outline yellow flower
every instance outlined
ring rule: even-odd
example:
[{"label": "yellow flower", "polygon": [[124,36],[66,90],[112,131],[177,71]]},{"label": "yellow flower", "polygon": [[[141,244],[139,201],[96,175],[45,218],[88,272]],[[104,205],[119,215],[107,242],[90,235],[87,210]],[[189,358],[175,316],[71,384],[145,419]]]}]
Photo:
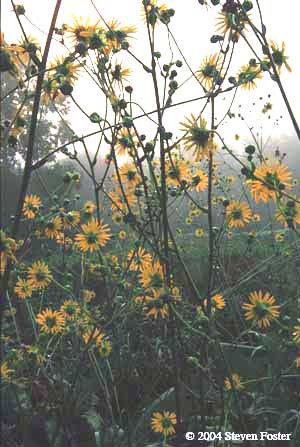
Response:
[{"label": "yellow flower", "polygon": [[13,370],[11,370],[8,366],[7,362],[1,362],[0,373],[1,381],[6,382],[10,382],[11,378],[11,373],[12,375]]},{"label": "yellow flower", "polygon": [[236,373],[233,373],[231,377],[231,381],[229,377],[225,378],[225,379],[224,383],[226,390],[231,391],[233,388],[238,391],[242,390],[244,387],[241,382],[240,376]]},{"label": "yellow flower", "polygon": [[61,217],[57,216],[56,217],[48,221],[45,226],[45,236],[50,239],[53,239],[58,237],[59,236],[62,225]]},{"label": "yellow flower", "polygon": [[281,73],[281,69],[283,65],[284,65],[289,72],[291,72],[291,68],[288,63],[287,60],[288,58],[285,54],[285,42],[282,42],[282,46],[280,50],[278,45],[273,41],[272,40],[270,41],[271,55],[273,60],[278,69],[279,74]]},{"label": "yellow flower", "polygon": [[243,65],[238,73],[237,78],[238,78],[238,82],[242,87],[242,88],[246,90],[246,89],[250,90],[256,88],[256,84],[255,80],[257,79],[261,79],[262,78],[262,74],[259,68],[258,67],[254,67],[248,64],[247,65]]},{"label": "yellow flower", "polygon": [[67,26],[67,32],[70,38],[73,42],[76,41],[81,41],[87,43],[88,43],[88,38],[95,33],[100,29],[102,29],[98,27],[99,20],[91,25],[90,20],[88,17],[85,21],[82,17],[77,18],[73,16],[73,23],[71,26]]},{"label": "yellow flower", "polygon": [[131,69],[129,68],[123,68],[121,64],[120,63],[116,63],[114,67],[112,68],[111,73],[112,79],[112,83],[117,82],[115,83],[122,84],[122,81],[125,80],[127,81],[131,74]]},{"label": "yellow flower", "polygon": [[103,340],[99,346],[98,347],[98,351],[100,355],[103,358],[108,358],[112,350],[112,342],[109,340]]},{"label": "yellow flower", "polygon": [[142,11],[141,9],[142,17],[145,23],[147,22],[147,18],[150,25],[154,27],[157,22],[157,19],[160,18],[161,14],[162,14],[168,10],[168,8],[166,4],[164,4],[158,5],[157,0],[150,0],[147,4],[147,6],[142,5]]},{"label": "yellow flower", "polygon": [[203,237],[204,235],[204,230],[201,228],[197,228],[195,231],[195,236],[199,238]]},{"label": "yellow flower", "polygon": [[140,183],[141,183],[141,178],[137,170],[136,166],[132,163],[126,163],[119,169],[120,176],[123,182],[129,187],[134,187]]},{"label": "yellow flower", "polygon": [[80,250],[85,252],[89,251],[92,252],[106,245],[107,241],[111,238],[109,227],[101,221],[98,223],[96,219],[91,219],[88,223],[81,225],[82,233],[75,235],[75,243]]},{"label": "yellow flower", "polygon": [[127,258],[128,262],[130,262],[129,270],[135,271],[139,271],[145,269],[145,268],[150,266],[152,262],[152,258],[151,254],[147,253],[142,247],[139,247],[136,253],[134,250],[129,251]]},{"label": "yellow flower", "polygon": [[194,190],[198,192],[201,192],[207,189],[208,183],[208,177],[206,173],[202,170],[201,169],[197,169],[194,174],[192,178],[192,185]]},{"label": "yellow flower", "polygon": [[185,134],[182,139],[187,150],[193,150],[193,153],[196,163],[209,155],[211,151],[214,151],[216,147],[213,142],[211,135],[211,131],[206,127],[207,124],[205,119],[200,115],[197,119],[192,113],[190,118],[186,118],[186,122],[179,123],[184,127],[181,130],[185,132]]},{"label": "yellow flower", "polygon": [[220,69],[221,63],[220,65],[221,59],[219,54],[215,54],[205,58],[196,74],[197,79],[202,82],[205,88],[210,90],[217,79],[221,76]]},{"label": "yellow flower", "polygon": [[285,237],[284,233],[280,232],[278,233],[276,233],[275,236],[275,240],[278,242],[283,242]]},{"label": "yellow flower", "polygon": [[238,39],[245,29],[246,21],[248,17],[244,14],[239,13],[236,5],[232,5],[232,7],[226,7],[228,3],[225,3],[221,11],[218,15],[216,31],[223,35],[229,32],[231,36],[234,35]]},{"label": "yellow flower", "polygon": [[168,185],[179,186],[181,185],[182,181],[187,181],[190,175],[190,171],[189,171],[187,162],[183,160],[180,160],[176,159],[172,162],[169,160],[167,161],[166,166],[166,176],[167,176],[166,180]]},{"label": "yellow flower", "polygon": [[98,329],[93,329],[85,332],[82,336],[84,343],[87,344],[89,343],[92,348],[96,347],[100,347],[102,342],[106,335],[106,334],[102,332]]},{"label": "yellow flower", "polygon": [[253,222],[260,222],[261,218],[259,214],[253,214],[252,219]]},{"label": "yellow flower", "polygon": [[65,318],[63,314],[62,313],[57,311],[53,311],[52,309],[46,308],[46,309],[38,314],[36,318],[36,322],[41,326],[41,331],[50,334],[56,334],[60,332],[64,329],[65,322]]},{"label": "yellow flower", "polygon": [[123,222],[123,218],[121,214],[117,212],[113,213],[112,217],[112,221],[117,225],[121,225]]},{"label": "yellow flower", "polygon": [[15,286],[14,291],[19,298],[24,299],[31,297],[33,292],[33,287],[31,283],[27,280],[26,280],[19,278]]},{"label": "yellow flower", "polygon": [[41,200],[38,196],[34,195],[27,195],[25,198],[24,202],[23,211],[24,216],[29,219],[34,219],[37,215],[39,211],[40,205],[41,207]]},{"label": "yellow flower", "polygon": [[121,231],[120,231],[118,235],[120,240],[125,240],[127,237],[127,233],[123,230]]},{"label": "yellow flower", "polygon": [[232,201],[228,206],[226,209],[227,218],[228,220],[228,224],[229,228],[235,228],[233,227],[241,228],[245,226],[246,224],[250,222],[252,213],[250,208],[247,203],[243,202],[244,203],[240,203],[237,201]]},{"label": "yellow flower", "polygon": [[17,249],[17,245],[15,240],[6,236],[5,232],[2,230],[0,230],[0,271],[1,275],[5,271],[8,259],[11,262],[15,263],[16,261],[15,253]]},{"label": "yellow flower", "polygon": [[154,412],[152,416],[151,423],[152,430],[157,433],[161,433],[166,437],[175,433],[175,429],[174,426],[176,425],[177,421],[176,414],[173,412],[165,411],[162,413],[158,412]]},{"label": "yellow flower", "polygon": [[249,298],[250,303],[243,304],[242,307],[245,311],[245,320],[253,320],[261,328],[265,328],[270,326],[270,322],[274,319],[279,317],[280,313],[280,306],[275,304],[276,302],[275,298],[268,292],[263,295],[262,290],[257,291],[250,293]]},{"label": "yellow flower", "polygon": [[143,269],[140,275],[140,281],[143,287],[146,288],[160,288],[163,286],[164,282],[164,277],[163,270],[162,266],[158,260],[151,264],[147,264],[143,266]]},{"label": "yellow flower", "polygon": [[60,308],[60,311],[66,320],[76,320],[81,311],[80,306],[76,301],[72,300],[67,300],[66,299]]},{"label": "yellow flower", "polygon": [[[294,343],[299,343],[300,341],[300,325],[298,325],[294,327],[293,338]],[[300,319],[298,319],[298,320],[300,324]]]},{"label": "yellow flower", "polygon": [[119,23],[117,19],[112,19],[112,20],[108,22],[108,30],[106,33],[106,37],[108,44],[108,50],[120,50],[122,47],[122,43],[128,39],[128,38],[132,38],[131,34],[134,34],[137,30],[138,29],[134,26],[121,26],[120,21]]},{"label": "yellow flower", "polygon": [[[111,201],[111,206],[112,210],[116,210],[126,212],[127,214],[128,210],[128,204],[130,208],[131,207],[135,205],[137,200],[132,188],[128,188],[124,187],[122,192],[121,188],[117,187],[113,192],[108,193],[108,195]],[[123,192],[124,191],[125,196],[124,198]]]},{"label": "yellow flower", "polygon": [[260,167],[255,169],[254,174],[258,180],[248,180],[247,183],[250,189],[251,194],[256,202],[261,202],[267,203],[271,199],[276,200],[276,194],[278,194],[278,190],[287,189],[291,189],[290,181],[293,177],[286,166],[279,163],[275,163],[268,165],[264,163]]},{"label": "yellow flower", "polygon": [[52,279],[52,275],[47,264],[46,265],[44,261],[37,261],[32,264],[32,265],[28,270],[28,282],[33,288],[40,289],[46,288],[51,283]]},{"label": "yellow flower", "polygon": [[122,156],[126,155],[134,148],[137,143],[134,132],[129,129],[125,128],[123,128],[118,132],[117,137],[117,142],[115,148],[116,146],[117,155]]},{"label": "yellow flower", "polygon": [[88,303],[95,299],[96,297],[96,293],[92,290],[85,289],[84,291],[83,289],[83,297],[84,301]]},{"label": "yellow flower", "polygon": [[288,200],[284,205],[282,203],[282,207],[276,214],[276,219],[282,223],[283,223],[285,227],[295,227],[295,226],[300,224],[300,208],[299,204],[292,200]]},{"label": "yellow flower", "polygon": [[185,220],[186,225],[191,225],[193,221],[194,220],[190,217],[187,217]]},{"label": "yellow flower", "polygon": [[[217,294],[211,297],[211,302],[212,306],[219,310],[222,310],[225,306],[226,304],[224,299],[222,295],[221,294]],[[207,305],[207,299],[204,299],[203,303],[206,308]]]}]

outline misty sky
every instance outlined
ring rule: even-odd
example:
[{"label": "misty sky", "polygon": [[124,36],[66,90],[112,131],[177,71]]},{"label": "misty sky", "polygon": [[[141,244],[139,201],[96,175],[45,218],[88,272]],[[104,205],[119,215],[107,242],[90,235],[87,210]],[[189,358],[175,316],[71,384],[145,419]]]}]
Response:
[{"label": "misty sky", "polygon": [[[300,6],[298,0],[287,0],[283,2],[266,0],[260,0],[268,37],[280,44],[284,40],[286,44],[286,50],[293,73],[282,70],[282,81],[298,121],[300,117],[300,96],[299,91],[300,69],[300,54],[298,45],[300,40],[299,20]],[[215,33],[216,7],[207,9],[199,4],[197,0],[165,0],[168,6],[174,8],[176,12],[170,27],[176,37],[181,49],[193,70],[197,70],[204,57],[218,51],[218,45],[210,44],[210,36]],[[263,81],[258,82],[258,88],[251,93],[240,90],[232,110],[236,112],[241,110],[245,117],[248,125],[259,131],[262,126],[265,139],[270,135],[275,142],[284,141],[295,134],[276,84],[266,75]],[[137,25],[139,30],[131,41],[133,52],[140,58],[148,62],[149,58],[148,44],[146,36],[146,30],[141,18],[141,0],[93,0],[97,7],[106,20],[116,17],[125,25]],[[23,22],[27,33],[35,36],[44,44],[55,3],[55,0],[24,0],[26,15],[35,26],[23,17]],[[115,58],[133,69],[130,85],[134,86],[134,100],[139,103],[148,111],[154,109],[153,89],[150,75],[144,72],[137,63],[124,56],[123,52]],[[103,106],[103,98],[88,79],[84,76],[74,89],[74,97],[89,114],[96,111],[100,113]],[[90,17],[92,22],[97,20],[98,16],[90,0],[63,0],[57,24],[72,23],[72,15],[85,18]],[[10,0],[2,0],[2,30],[8,43],[12,43],[22,36],[13,13]],[[178,123],[191,113],[198,114],[202,103],[196,102],[173,109],[167,112],[165,121],[167,129],[173,131],[178,137]],[[250,137],[245,123],[236,120],[225,122],[221,132],[231,144],[239,144]],[[83,135],[96,128],[77,110],[72,107],[69,119],[77,135]],[[181,87],[173,98],[174,103],[202,95],[202,90],[194,80],[190,80]],[[247,63],[253,55],[244,43],[240,41],[229,75],[235,75],[240,66]],[[170,51],[168,46],[167,35],[163,26],[158,25],[157,48],[162,54],[162,64],[170,61]],[[220,119],[231,100],[231,94],[223,98],[218,98],[217,115]],[[51,49],[50,60],[56,55],[68,54],[61,44],[54,42]],[[261,114],[262,107],[267,100],[273,104],[271,120]],[[179,71],[177,80],[179,84],[189,77],[189,71],[184,68]],[[139,129],[143,134],[152,129],[148,122],[140,120]],[[237,133],[241,135],[241,142],[236,143],[233,136]],[[283,117],[275,127],[274,121],[279,116]],[[181,58],[174,46],[175,58]],[[97,141],[90,141],[93,146]],[[251,14],[255,21],[255,14]],[[271,93],[271,98],[266,97]]]}]

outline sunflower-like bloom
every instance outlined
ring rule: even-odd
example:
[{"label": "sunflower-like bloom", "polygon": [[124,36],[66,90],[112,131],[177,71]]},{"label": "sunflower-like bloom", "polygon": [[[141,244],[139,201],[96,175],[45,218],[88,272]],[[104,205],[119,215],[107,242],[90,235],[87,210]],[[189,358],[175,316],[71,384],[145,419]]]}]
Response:
[{"label": "sunflower-like bloom", "polygon": [[199,169],[197,169],[194,173],[193,175],[191,184],[193,189],[194,190],[198,192],[202,192],[206,190],[208,185],[208,176],[203,170]]},{"label": "sunflower-like bloom", "polygon": [[164,284],[164,277],[163,268],[160,262],[158,260],[156,261],[149,265],[149,264],[145,265],[140,275],[140,281],[142,285],[145,289],[147,288],[151,288],[158,289],[162,288]]},{"label": "sunflower-like bloom", "polygon": [[138,29],[134,26],[121,26],[120,22],[116,19],[112,19],[112,20],[108,22],[108,29],[106,32],[107,46],[109,51],[114,50],[119,51],[122,47],[123,42],[127,41],[127,39],[132,37],[132,36]]},{"label": "sunflower-like bloom", "polygon": [[137,142],[137,141],[133,132],[126,128],[122,128],[117,135],[117,142],[115,146],[117,153],[117,155],[122,156],[126,155],[131,152],[132,149],[136,146]]},{"label": "sunflower-like bloom", "polygon": [[31,283],[27,280],[19,278],[15,285],[14,290],[15,293],[19,298],[24,299],[31,297],[34,289]]},{"label": "sunflower-like bloom", "polygon": [[238,4],[233,4],[230,6],[224,4],[222,12],[219,13],[216,24],[216,31],[221,34],[225,36],[228,32],[231,36],[235,36],[236,40],[238,40],[241,34],[245,31],[247,20],[249,20],[249,16],[247,16],[244,12],[238,11]]},{"label": "sunflower-like bloom", "polygon": [[86,331],[82,336],[84,343],[86,344],[90,343],[91,347],[99,347],[106,336],[106,334],[98,329],[93,330],[93,329]]},{"label": "sunflower-like bloom", "polygon": [[102,358],[108,358],[112,350],[112,342],[109,340],[103,340],[98,348],[98,352]]},{"label": "sunflower-like bloom", "polygon": [[151,254],[146,252],[144,248],[140,247],[139,247],[136,253],[134,250],[129,251],[127,258],[128,262],[130,262],[129,270],[134,271],[141,271],[146,268],[149,267],[152,263],[152,258]]},{"label": "sunflower-like bloom", "polygon": [[41,331],[50,334],[56,334],[63,331],[65,323],[65,319],[63,314],[62,313],[57,311],[53,311],[52,309],[46,308],[46,309],[39,313],[36,318],[36,321],[40,326]]},{"label": "sunflower-like bloom", "polygon": [[164,3],[159,5],[157,1],[158,0],[149,0],[151,1],[147,2],[147,6],[142,5],[141,14],[144,21],[146,23],[148,18],[148,20],[149,24],[154,27],[157,22],[157,21],[162,15],[168,11],[168,6]]},{"label": "sunflower-like bloom", "polygon": [[124,80],[128,80],[129,76],[130,78],[131,72],[132,70],[129,68],[123,68],[121,63],[116,63],[114,67],[112,68],[111,73],[112,79],[112,83],[116,83],[120,85],[121,85]]},{"label": "sunflower-like bloom", "polygon": [[84,205],[83,211],[84,215],[89,216],[91,216],[93,214],[97,207],[96,206],[92,201],[87,201]]},{"label": "sunflower-like bloom", "polygon": [[75,243],[78,248],[84,252],[88,252],[86,251],[92,252],[96,250],[100,247],[104,247],[108,241],[111,237],[111,235],[109,227],[101,221],[98,223],[96,219],[92,218],[88,223],[81,226],[82,231],[83,232],[75,235]]},{"label": "sunflower-like bloom", "polygon": [[65,300],[60,308],[60,311],[66,320],[72,321],[76,320],[79,315],[81,311],[80,306],[77,301],[71,300]]},{"label": "sunflower-like bloom", "polygon": [[78,42],[80,41],[86,43],[88,46],[89,38],[99,30],[102,30],[98,25],[100,21],[91,24],[89,17],[85,20],[81,17],[77,18],[73,16],[73,22],[71,26],[67,26],[67,34],[69,38],[70,38],[72,42]]},{"label": "sunflower-like bloom", "polygon": [[279,317],[280,313],[280,306],[276,304],[276,299],[267,291],[263,296],[263,292],[261,290],[257,291],[250,293],[249,298],[250,303],[246,303],[241,306],[245,311],[245,320],[253,320],[261,328],[265,328],[269,326],[272,320]]},{"label": "sunflower-like bloom", "polygon": [[205,233],[203,228],[197,228],[195,231],[195,236],[199,238],[203,237]]},{"label": "sunflower-like bloom", "polygon": [[200,115],[197,119],[192,113],[191,118],[186,118],[186,122],[179,123],[184,127],[181,130],[185,132],[185,134],[182,139],[184,143],[187,150],[193,150],[193,153],[196,163],[204,158],[209,156],[210,151],[215,150],[216,146],[213,142],[211,135],[211,131],[206,127],[208,122]]},{"label": "sunflower-like bloom", "polygon": [[9,368],[7,362],[1,362],[0,370],[1,382],[10,382],[11,378],[11,374],[13,373],[13,370]]},{"label": "sunflower-like bloom", "polygon": [[281,71],[283,64],[289,72],[292,72],[291,68],[287,62],[288,56],[285,55],[285,42],[282,42],[282,46],[280,50],[279,46],[272,40],[270,41],[271,55],[273,60],[278,69],[280,75]]},{"label": "sunflower-like bloom", "polygon": [[257,67],[252,66],[248,64],[244,65],[243,65],[239,71],[237,76],[238,82],[242,87],[242,88],[246,90],[250,90],[256,88],[256,79],[261,79],[262,75],[261,70]]},{"label": "sunflower-like bloom", "polygon": [[5,232],[2,230],[0,230],[0,274],[4,273],[5,269],[6,269],[7,261],[14,263],[16,262],[16,258],[15,254],[17,249],[17,245],[15,240],[6,236]]},{"label": "sunflower-like bloom", "polygon": [[80,212],[78,211],[71,211],[67,213],[63,213],[62,220],[64,229],[70,229],[77,226],[79,224],[80,220]]},{"label": "sunflower-like bloom", "polygon": [[28,277],[28,281],[33,288],[38,289],[42,289],[48,287],[52,280],[52,275],[47,264],[46,265],[44,261],[37,261],[32,264],[32,266],[28,269],[27,273]]},{"label": "sunflower-like bloom", "polygon": [[166,437],[175,433],[175,426],[177,422],[176,414],[173,412],[165,411],[161,413],[159,412],[154,412],[152,416],[151,423],[152,430],[157,433],[161,433]]},{"label": "sunflower-like bloom", "polygon": [[250,208],[248,204],[244,202],[240,203],[237,201],[232,201],[226,209],[227,218],[228,220],[228,224],[229,228],[235,228],[233,227],[241,228],[243,227],[250,222],[252,213]]},{"label": "sunflower-like bloom", "polygon": [[[298,325],[294,327],[294,331],[292,335],[293,335],[293,341],[296,343],[300,343],[300,325]],[[300,319],[298,319],[299,324],[300,323]]]},{"label": "sunflower-like bloom", "polygon": [[62,225],[61,217],[57,216],[56,217],[50,220],[45,224],[45,228],[44,233],[45,231],[45,236],[50,239],[54,239],[58,237],[59,236]]},{"label": "sunflower-like bloom", "polygon": [[250,189],[251,194],[256,202],[261,202],[267,203],[271,199],[276,200],[276,194],[278,194],[278,190],[291,188],[290,181],[292,178],[292,176],[288,169],[288,167],[279,163],[274,163],[270,165],[263,163],[260,167],[255,169],[254,174],[257,179],[253,180],[248,180],[247,183]]},{"label": "sunflower-like bloom", "polygon": [[24,216],[29,219],[34,219],[37,215],[39,211],[39,209],[41,205],[41,198],[35,195],[27,195],[25,198],[24,202],[23,211]]},{"label": "sunflower-like bloom", "polygon": [[196,73],[197,79],[203,84],[206,89],[211,89],[214,82],[216,82],[221,75],[220,68],[221,64],[220,63],[220,56],[217,54],[213,54],[215,55],[207,56],[204,60]]},{"label": "sunflower-like bloom", "polygon": [[[211,297],[211,302],[212,306],[219,310],[222,310],[226,305],[224,297],[221,294],[217,294]],[[207,305],[207,299],[204,299],[203,303],[206,308]]]},{"label": "sunflower-like bloom", "polygon": [[[130,187],[128,188],[124,187],[122,192],[121,187],[118,187],[113,191],[109,193],[108,192],[108,196],[111,201],[111,207],[113,211],[122,211],[126,213],[128,212],[128,204],[130,208],[131,207],[132,207],[136,204],[137,200],[136,196],[134,194],[134,190]],[[124,198],[123,192],[124,191],[125,196]]]},{"label": "sunflower-like bloom", "polygon": [[125,185],[129,187],[134,187],[140,183],[141,183],[141,177],[138,172],[136,167],[135,164],[131,163],[126,163],[120,168],[119,173],[120,171],[120,176]]},{"label": "sunflower-like bloom", "polygon": [[166,179],[167,185],[172,186],[179,186],[181,185],[183,181],[187,182],[190,176],[190,172],[189,169],[188,164],[185,160],[181,160],[176,158],[173,160],[168,160],[166,164]]},{"label": "sunflower-like bloom", "polygon": [[290,200],[286,202],[286,204],[275,214],[276,218],[279,222],[283,223],[285,227],[295,227],[295,226],[300,224],[300,208],[299,204],[294,201]]},{"label": "sunflower-like bloom", "polygon": [[82,295],[83,293],[83,297],[84,301],[88,303],[92,301],[96,298],[96,294],[95,291],[87,289],[84,289]]},{"label": "sunflower-like bloom", "polygon": [[234,389],[237,391],[241,391],[244,387],[242,384],[240,376],[236,373],[233,373],[229,379],[229,377],[225,378],[224,385],[227,391],[232,391],[230,390]]}]

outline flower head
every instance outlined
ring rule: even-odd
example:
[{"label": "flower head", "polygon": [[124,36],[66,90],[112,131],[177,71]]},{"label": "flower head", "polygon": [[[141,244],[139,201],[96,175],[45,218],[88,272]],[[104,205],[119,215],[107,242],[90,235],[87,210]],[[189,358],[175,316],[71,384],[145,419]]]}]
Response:
[{"label": "flower head", "polygon": [[42,289],[48,287],[52,280],[52,275],[47,264],[46,265],[44,261],[37,261],[32,264],[32,265],[28,270],[27,275],[28,273],[28,282],[33,288],[38,289]]},{"label": "flower head", "polygon": [[19,298],[24,299],[31,297],[34,289],[31,283],[27,280],[19,278],[15,286],[14,291]]},{"label": "flower head", "polygon": [[237,201],[232,201],[228,206],[226,209],[227,218],[228,220],[228,224],[229,228],[233,228],[236,227],[241,228],[245,226],[246,224],[250,222],[252,213],[250,208],[248,204],[244,202],[240,203]]},{"label": "flower head", "polygon": [[180,123],[183,127],[182,131],[186,132],[182,139],[184,143],[187,150],[193,149],[193,154],[195,157],[195,161],[199,161],[208,156],[210,152],[216,148],[212,140],[211,136],[211,132],[206,126],[207,124],[205,119],[200,115],[197,119],[192,113],[191,118],[187,118],[188,121]]},{"label": "flower head", "polygon": [[275,200],[279,190],[291,188],[290,181],[292,178],[292,176],[288,169],[288,167],[279,163],[273,163],[268,165],[264,162],[261,166],[255,169],[254,174],[257,179],[253,180],[248,180],[247,183],[250,189],[251,194],[256,202],[261,202],[267,203],[271,199]]},{"label": "flower head", "polygon": [[279,74],[280,74],[282,66],[284,65],[289,72],[291,72],[291,68],[287,62],[288,56],[285,55],[285,42],[282,42],[281,50],[279,47],[273,40],[270,41],[271,55],[273,60],[278,69]]},{"label": "flower head", "polygon": [[225,378],[224,384],[227,391],[232,391],[230,390],[234,389],[237,391],[241,391],[244,387],[241,382],[241,378],[240,377],[237,373],[233,373],[230,379],[229,377]]},{"label": "flower head", "polygon": [[220,65],[220,57],[218,54],[214,54],[205,58],[196,74],[198,80],[203,83],[203,84],[207,89],[211,89],[213,85],[218,79],[221,75],[220,70],[221,63]]},{"label": "flower head", "polygon": [[75,243],[78,248],[84,252],[88,252],[86,251],[92,252],[106,245],[106,244],[111,237],[110,231],[108,226],[101,221],[98,223],[96,219],[92,218],[88,223],[81,226],[82,231],[83,232],[75,235]]},{"label": "flower head", "polygon": [[243,65],[238,73],[238,82],[242,87],[242,88],[246,90],[246,89],[250,90],[255,88],[256,84],[255,80],[257,79],[261,79],[262,78],[262,74],[259,68],[255,67],[252,66],[248,64],[249,65]]},{"label": "flower head", "polygon": [[166,437],[175,433],[175,429],[174,426],[175,426],[177,422],[176,415],[174,412],[165,411],[161,413],[159,412],[154,412],[152,416],[151,423],[152,430],[157,433],[161,433]]},{"label": "flower head", "polygon": [[41,207],[41,200],[38,196],[34,195],[27,195],[25,198],[24,202],[23,211],[24,216],[29,219],[34,219],[37,215],[39,211],[40,205]]},{"label": "flower head", "polygon": [[265,328],[269,326],[272,320],[279,317],[280,313],[280,306],[276,305],[276,301],[274,297],[267,291],[263,296],[263,293],[260,289],[257,293],[257,291],[250,293],[249,298],[250,303],[246,303],[241,306],[245,311],[245,320],[253,320],[261,328]]},{"label": "flower head", "polygon": [[61,312],[55,311],[51,310],[53,309],[46,308],[46,309],[38,314],[36,318],[36,322],[40,325],[41,329],[41,331],[50,334],[55,334],[61,332],[64,328],[65,320],[64,316]]}]

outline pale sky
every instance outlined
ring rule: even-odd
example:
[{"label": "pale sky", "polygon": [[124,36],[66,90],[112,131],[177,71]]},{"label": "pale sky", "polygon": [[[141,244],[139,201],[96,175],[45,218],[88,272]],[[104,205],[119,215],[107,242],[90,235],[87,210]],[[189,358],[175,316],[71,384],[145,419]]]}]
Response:
[{"label": "pale sky", "polygon": [[[300,73],[300,54],[299,50],[300,34],[299,21],[300,5],[298,0],[273,1],[267,0],[260,0],[268,37],[280,44],[284,40],[286,44],[286,53],[289,57],[289,62],[293,73],[288,73],[286,69],[282,69],[282,81],[297,119],[300,120],[300,93],[299,89]],[[176,13],[171,22],[170,27],[180,47],[194,72],[206,56],[218,52],[218,44],[210,44],[210,36],[215,33],[215,21],[218,8],[211,7],[207,10],[204,6],[200,6],[197,0],[165,0],[164,3],[175,9]],[[233,111],[237,111],[240,104],[250,126],[263,126],[265,135],[272,134],[272,138],[279,141],[295,134],[276,85],[266,74],[264,80],[258,83],[258,88],[252,92],[239,90]],[[124,25],[138,25],[138,31],[135,35],[135,39],[131,39],[132,51],[142,60],[149,63],[149,48],[146,36],[146,30],[141,18],[141,0],[93,0],[106,21],[116,17]],[[154,110],[153,89],[150,77],[132,58],[128,59],[123,52],[115,58],[134,70],[129,83],[134,87],[133,100],[140,103],[146,111]],[[26,16],[40,29],[47,33],[55,4],[55,0],[24,0],[22,3],[26,10]],[[101,114],[103,107],[103,96],[99,94],[89,80],[84,77],[75,87],[74,96],[87,113],[97,112]],[[72,23],[72,15],[85,18],[90,17],[92,22],[97,20],[98,16],[90,0],[63,0],[57,24]],[[199,113],[202,103],[197,102],[168,110],[165,123],[167,130],[173,131],[176,136],[180,135],[178,123],[191,113]],[[2,0],[2,30],[8,43],[12,43],[22,36],[13,13],[10,0]],[[69,119],[76,133],[81,135],[97,129],[77,110],[72,107]],[[189,80],[173,97],[174,103],[202,95],[202,90],[194,80]],[[240,66],[247,63],[253,55],[242,41],[239,45],[229,75],[235,75]],[[157,29],[157,49],[162,53],[161,64],[169,62],[170,52],[164,27],[160,24]],[[244,124],[230,121],[230,126],[224,125],[222,132],[231,143],[236,132],[248,139],[248,132]],[[267,100],[273,103],[273,117],[283,116],[279,126],[273,127],[273,120],[263,120],[260,111]],[[22,19],[26,32],[36,36],[43,45],[46,35],[33,26],[23,17]],[[58,43],[54,41],[50,54],[50,61],[58,54],[66,54],[66,50]],[[178,69],[177,80],[179,84],[189,76],[189,72],[186,68]],[[230,103],[231,95],[227,95],[225,99],[218,99],[217,110],[226,110],[225,105]],[[142,134],[150,132],[151,128],[147,122],[141,120],[137,126]],[[182,59],[173,45],[175,58]],[[264,96],[264,101],[258,101],[260,96]],[[271,93],[271,98],[267,99],[267,93]],[[217,114],[218,118],[222,118],[222,113]],[[256,50],[261,54],[256,43]]]}]

